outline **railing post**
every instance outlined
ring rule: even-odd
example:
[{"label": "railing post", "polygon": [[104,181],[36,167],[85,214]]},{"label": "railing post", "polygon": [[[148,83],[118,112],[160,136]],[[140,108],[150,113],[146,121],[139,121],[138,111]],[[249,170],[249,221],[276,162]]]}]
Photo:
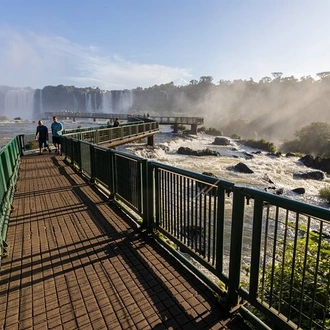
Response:
[{"label": "railing post", "polygon": [[95,182],[95,169],[96,167],[95,160],[96,162],[95,157],[95,149],[93,144],[91,144],[90,147],[90,157],[91,171],[91,175],[90,182],[93,183]]},{"label": "railing post", "polygon": [[18,137],[19,145],[20,153],[21,157],[23,155],[23,151],[25,151],[24,136],[24,134],[20,134]]},{"label": "railing post", "polygon": [[148,232],[152,232],[154,225],[154,195],[153,172],[153,168],[146,158],[142,162],[142,171],[143,189],[144,193],[142,197],[143,199],[143,222],[142,227],[148,230]]},{"label": "railing post", "polygon": [[262,230],[263,201],[259,199],[255,199],[254,202],[253,228],[252,237],[251,265],[250,273],[251,273],[250,279],[250,283],[249,294],[253,299],[256,299],[258,294],[259,269],[260,263],[260,250]]},{"label": "railing post", "polygon": [[110,194],[109,198],[114,198],[117,191],[115,190],[116,184],[115,163],[115,152],[112,150],[110,149],[106,152],[108,152],[109,166],[108,166],[110,169],[109,176],[109,180],[110,180],[108,184],[109,186]]},{"label": "railing post", "polygon": [[233,201],[232,217],[231,236],[230,256],[229,267],[228,295],[227,300],[228,304],[232,306],[237,305],[239,300],[238,291],[240,281],[241,263],[242,248],[243,228],[244,214],[245,198],[243,194],[241,193],[242,187],[234,187],[233,192],[234,192]]}]

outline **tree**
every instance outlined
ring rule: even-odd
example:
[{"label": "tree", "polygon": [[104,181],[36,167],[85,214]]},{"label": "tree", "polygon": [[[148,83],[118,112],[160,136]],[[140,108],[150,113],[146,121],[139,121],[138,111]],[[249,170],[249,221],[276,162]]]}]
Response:
[{"label": "tree", "polygon": [[214,79],[210,76],[201,76],[200,79],[199,83],[202,84],[200,83],[204,83],[211,84],[213,80]]},{"label": "tree", "polygon": [[[301,152],[307,154],[313,154],[317,156],[330,156],[330,124],[323,122],[314,122],[306,126],[295,132],[296,139],[292,141],[287,141],[282,145],[281,149],[286,152],[288,151],[297,152],[295,151]],[[293,148],[294,146],[297,150],[288,149]]]},{"label": "tree", "polygon": [[316,74],[319,78],[324,79],[329,79],[330,77],[330,71],[324,71],[326,72],[321,72]]},{"label": "tree", "polygon": [[260,78],[262,79],[258,82],[263,83],[270,83],[271,82],[271,78],[269,77],[262,77],[264,78]]},{"label": "tree", "polygon": [[284,74],[281,72],[274,72],[270,74],[274,75],[273,76],[275,80],[280,80],[282,75]]}]

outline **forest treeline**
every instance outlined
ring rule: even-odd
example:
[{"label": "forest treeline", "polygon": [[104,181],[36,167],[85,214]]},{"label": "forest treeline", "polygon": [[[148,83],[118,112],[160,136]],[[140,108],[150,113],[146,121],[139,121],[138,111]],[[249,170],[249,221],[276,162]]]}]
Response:
[{"label": "forest treeline", "polygon": [[7,86],[0,86],[0,113],[22,113],[21,105],[26,105],[26,112],[32,111],[35,118],[40,118],[45,111],[58,111],[63,109],[84,112],[102,112],[136,114],[144,114],[169,116],[196,116],[203,117],[205,125],[221,131],[228,136],[236,134],[245,139],[265,139],[279,145],[289,140],[296,139],[295,135],[297,131],[315,122],[330,123],[330,71],[316,74],[315,78],[308,76],[297,78],[293,76],[286,77],[280,72],[273,72],[270,77],[264,77],[257,82],[252,79],[246,80],[221,80],[214,83],[212,76],[203,76],[198,80],[191,80],[187,85],[177,86],[172,82],[145,88],[140,87],[130,90],[119,90],[105,91],[95,87],[78,88],[74,86],[46,86],[42,89],[33,90],[29,89],[12,90]]}]

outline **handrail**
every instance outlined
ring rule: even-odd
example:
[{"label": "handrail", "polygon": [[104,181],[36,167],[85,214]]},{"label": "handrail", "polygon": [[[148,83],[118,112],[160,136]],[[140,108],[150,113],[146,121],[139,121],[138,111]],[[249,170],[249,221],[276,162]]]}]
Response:
[{"label": "handrail", "polygon": [[64,130],[64,136],[81,140],[88,141],[95,144],[116,144],[116,142],[121,141],[125,142],[127,139],[131,138],[133,139],[142,138],[151,134],[154,134],[159,131],[159,124],[153,121],[149,122],[137,121],[139,122],[134,122],[120,125],[117,127],[111,127],[89,128],[81,130],[82,129]]},{"label": "handrail", "polygon": [[0,149],[0,267],[2,262],[2,258],[7,255],[7,246],[6,239],[9,222],[9,218],[12,207],[12,203],[14,195],[16,184],[18,177],[19,166],[23,148],[22,143],[21,137],[17,136],[9,141],[5,146]]},{"label": "handrail", "polygon": [[[282,329],[323,329],[328,327],[330,321],[327,295],[330,285],[330,275],[327,264],[330,251],[330,244],[324,239],[330,228],[330,213],[328,209],[303,203],[250,188],[238,186],[232,183],[148,160],[122,152],[96,146],[91,143],[65,136],[63,142],[67,161],[76,167],[93,182],[107,193],[110,198],[123,205],[134,214],[141,227],[153,233],[154,237],[215,291],[224,296],[228,305],[233,306],[239,305],[242,299],[264,315],[271,326],[276,325]],[[103,164],[107,164],[106,171]]]}]

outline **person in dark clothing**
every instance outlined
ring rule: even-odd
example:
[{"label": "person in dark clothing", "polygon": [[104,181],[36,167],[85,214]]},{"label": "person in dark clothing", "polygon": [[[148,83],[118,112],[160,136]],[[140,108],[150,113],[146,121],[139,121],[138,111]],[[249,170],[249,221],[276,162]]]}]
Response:
[{"label": "person in dark clothing", "polygon": [[114,122],[113,128],[114,127],[118,127],[119,126],[119,122],[117,117]]},{"label": "person in dark clothing", "polygon": [[49,152],[51,152],[48,141],[49,140],[48,129],[43,123],[40,119],[38,122],[38,126],[37,126],[35,139],[38,141],[39,147],[39,155],[41,155],[41,151],[43,146],[44,146],[46,152],[47,148]]}]

